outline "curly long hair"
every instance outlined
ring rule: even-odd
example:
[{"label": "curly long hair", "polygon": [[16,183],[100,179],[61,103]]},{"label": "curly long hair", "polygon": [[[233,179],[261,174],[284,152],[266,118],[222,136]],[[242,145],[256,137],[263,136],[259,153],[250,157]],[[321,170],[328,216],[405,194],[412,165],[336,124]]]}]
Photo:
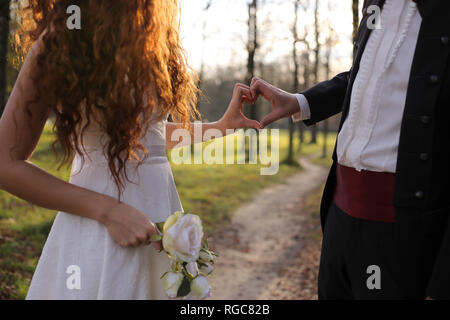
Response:
[{"label": "curly long hair", "polygon": [[[56,142],[63,154],[63,162],[69,162],[75,153],[83,154],[84,147],[79,139],[92,121],[96,121],[109,138],[104,151],[108,159],[109,168],[120,193],[127,178],[126,165],[131,159],[141,163],[148,152],[140,141],[156,111],[161,119],[170,115],[173,121],[183,123],[185,128],[189,128],[191,120],[199,117],[196,107],[198,97],[197,76],[189,66],[179,37],[178,1],[174,0],[31,0],[21,12],[33,22],[28,34],[29,44],[42,37],[44,51],[37,56],[37,64],[32,78],[38,95],[32,102],[48,105],[54,115],[54,128],[56,135]],[[67,27],[68,7],[76,4],[81,10],[82,30],[71,30]]]}]

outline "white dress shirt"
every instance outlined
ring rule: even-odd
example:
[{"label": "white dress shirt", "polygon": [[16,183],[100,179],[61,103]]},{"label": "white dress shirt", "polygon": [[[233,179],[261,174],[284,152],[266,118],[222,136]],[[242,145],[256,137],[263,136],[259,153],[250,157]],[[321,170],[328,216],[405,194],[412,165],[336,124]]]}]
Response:
[{"label": "white dress shirt", "polygon": [[[359,171],[364,170],[395,173],[397,161],[400,132],[412,64],[422,19],[415,3],[410,0],[387,0],[381,14],[381,29],[373,30],[368,41],[361,60],[360,67],[353,85],[349,114],[338,137],[337,150],[338,162],[342,165],[354,168]],[[304,95],[297,95],[301,112],[293,117],[297,121],[310,119],[310,111],[308,101]]]}]

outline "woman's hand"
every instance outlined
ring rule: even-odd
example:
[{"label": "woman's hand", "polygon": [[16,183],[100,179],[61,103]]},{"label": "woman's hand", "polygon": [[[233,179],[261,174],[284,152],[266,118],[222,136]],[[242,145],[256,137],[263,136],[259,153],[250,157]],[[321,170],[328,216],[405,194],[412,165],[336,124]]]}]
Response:
[{"label": "woman's hand", "polygon": [[243,113],[243,109],[245,101],[254,104],[255,100],[252,96],[250,91],[250,87],[242,84],[236,84],[234,90],[232,98],[228,108],[221,120],[219,120],[219,124],[224,130],[229,129],[237,129],[249,127],[249,128],[262,129],[261,124],[257,121],[248,119]]},{"label": "woman's hand", "polygon": [[151,242],[151,237],[158,234],[157,228],[147,216],[138,210],[130,206],[123,203],[118,203],[106,214],[104,224],[113,240],[123,247],[137,247],[143,245],[148,245],[151,243],[154,248],[159,251],[162,249],[161,242]]}]

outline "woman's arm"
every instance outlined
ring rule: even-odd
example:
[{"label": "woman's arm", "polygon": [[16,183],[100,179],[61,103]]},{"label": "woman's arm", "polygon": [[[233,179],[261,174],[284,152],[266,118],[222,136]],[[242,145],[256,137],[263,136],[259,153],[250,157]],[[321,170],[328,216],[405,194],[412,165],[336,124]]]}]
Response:
[{"label": "woman's arm", "polygon": [[[184,130],[181,124],[177,123],[167,123],[166,130],[166,140],[168,149],[172,149],[175,147],[179,147],[202,142],[209,140],[208,138],[205,138],[205,133],[210,130],[214,130],[223,137],[233,132],[237,129],[248,127],[257,129],[261,129],[261,126],[259,122],[246,118],[243,113],[243,109],[245,101],[253,104],[254,100],[251,95],[249,86],[241,84],[236,84],[233,93],[233,95],[228,108],[223,117],[218,121],[210,123],[197,123],[193,124],[196,130],[202,134],[195,135],[193,130],[185,130],[186,135],[174,134],[176,130]],[[189,136],[191,139],[184,139],[185,136]],[[200,127],[201,131],[197,129]]]},{"label": "woman's arm", "polygon": [[31,71],[34,66],[34,62],[42,47],[42,43],[39,39],[33,47],[24,63],[0,122],[0,188],[31,203],[48,209],[61,211],[96,220],[105,225],[115,241],[124,246],[137,245],[147,241],[155,231],[154,226],[143,213],[120,202],[115,198],[73,185],[57,178],[32,164],[29,160],[39,140],[49,114],[49,110],[47,106],[35,104],[29,105],[31,117],[27,114],[27,105],[33,98],[35,94],[34,86],[31,77]]}]

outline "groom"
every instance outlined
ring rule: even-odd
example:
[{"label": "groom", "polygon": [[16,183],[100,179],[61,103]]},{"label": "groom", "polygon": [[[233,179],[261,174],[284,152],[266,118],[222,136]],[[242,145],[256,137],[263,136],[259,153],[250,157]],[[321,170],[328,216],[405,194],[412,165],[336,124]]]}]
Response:
[{"label": "groom", "polygon": [[[342,111],[342,118],[336,147],[333,157],[334,162],[324,192],[321,208],[321,220],[324,233],[319,274],[319,299],[450,299],[450,58],[450,2],[446,0],[365,0],[364,13],[355,47],[355,57],[352,69],[297,95],[289,94],[259,79],[252,80],[251,91],[254,97],[261,95],[272,103],[274,111],[261,121],[264,126],[284,117],[292,116],[310,126]],[[381,29],[371,30],[368,22],[371,17],[368,8],[374,4],[381,9]]]}]

